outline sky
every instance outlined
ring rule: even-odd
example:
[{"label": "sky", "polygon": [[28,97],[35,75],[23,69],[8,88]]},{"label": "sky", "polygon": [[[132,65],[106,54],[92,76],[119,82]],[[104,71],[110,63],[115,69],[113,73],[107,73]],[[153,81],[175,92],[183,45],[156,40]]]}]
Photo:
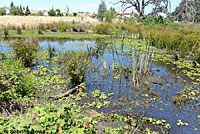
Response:
[{"label": "sky", "polygon": [[[101,0],[4,0],[0,0],[0,7],[4,7],[5,6],[9,7],[11,2],[12,1],[13,1],[14,5],[19,6],[19,5],[26,6],[28,5],[29,7],[29,9],[38,10],[48,10],[52,8],[52,7],[55,9],[59,8],[60,9],[63,11],[68,6],[70,10],[70,12],[80,12],[78,11],[89,12],[93,13],[96,12],[97,14],[98,6],[101,2]],[[103,0],[106,2],[107,8],[111,7],[115,7],[116,11],[120,11],[120,4],[115,6],[112,5],[111,2],[115,2],[119,0]],[[177,6],[178,6],[181,1],[182,0],[171,0],[172,10],[173,12],[175,8]]]}]

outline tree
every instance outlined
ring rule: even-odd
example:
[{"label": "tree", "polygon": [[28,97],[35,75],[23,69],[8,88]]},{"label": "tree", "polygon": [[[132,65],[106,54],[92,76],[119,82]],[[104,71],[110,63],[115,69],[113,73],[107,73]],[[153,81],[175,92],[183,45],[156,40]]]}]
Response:
[{"label": "tree", "polygon": [[[170,5],[170,0],[118,0],[118,2],[112,4],[115,4],[113,5],[120,4],[121,4],[122,12],[126,11],[127,9],[134,8],[140,17],[141,18],[146,18],[148,16],[159,16],[159,13],[163,13],[167,15],[169,15],[168,8],[169,10],[171,3]],[[153,10],[149,13],[147,14],[146,15],[145,10],[147,7],[151,7],[152,9]]]},{"label": "tree", "polygon": [[50,17],[51,16],[56,16],[56,13],[53,8],[51,9],[50,9],[48,13]]},{"label": "tree", "polygon": [[111,23],[113,19],[117,16],[117,14],[114,8],[111,7],[110,10],[104,12],[103,16],[104,16],[106,22],[107,22]]},{"label": "tree", "polygon": [[56,16],[62,16],[61,11],[60,9],[56,9]]},{"label": "tree", "polygon": [[40,10],[37,14],[39,16],[44,16],[44,12]]},{"label": "tree", "polygon": [[70,7],[66,6],[66,9],[64,9],[66,13],[66,16],[68,16],[69,12],[69,8]]},{"label": "tree", "polygon": [[13,1],[12,1],[10,5],[10,7],[13,7],[14,6]]},{"label": "tree", "polygon": [[25,12],[26,17],[27,16],[31,14],[30,10],[29,9],[27,5]]},{"label": "tree", "polygon": [[6,9],[4,8],[0,8],[0,16],[6,15]]},{"label": "tree", "polygon": [[10,10],[10,14],[13,15],[23,15],[23,14],[22,10],[18,7],[12,6]]},{"label": "tree", "polygon": [[103,14],[107,11],[105,2],[102,0],[100,4],[99,3],[98,14],[97,16],[100,21],[103,21],[104,15]]},{"label": "tree", "polygon": [[172,16],[173,16],[175,20],[180,21],[182,21],[186,23],[187,22],[197,22],[199,19],[199,8],[200,4],[199,6],[200,2],[199,4],[200,1],[198,0],[191,1],[187,0],[182,0],[178,7],[177,6],[175,10],[172,14]]}]

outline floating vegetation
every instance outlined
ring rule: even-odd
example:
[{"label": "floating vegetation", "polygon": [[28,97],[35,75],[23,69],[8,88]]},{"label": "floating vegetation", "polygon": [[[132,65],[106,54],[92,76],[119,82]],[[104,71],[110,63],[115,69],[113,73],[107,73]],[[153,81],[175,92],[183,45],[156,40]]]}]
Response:
[{"label": "floating vegetation", "polygon": [[185,89],[181,90],[181,91],[176,93],[176,97],[173,98],[174,103],[179,105],[189,103],[194,102],[198,103],[199,101],[200,96],[200,92],[198,88],[190,87],[186,87]]}]

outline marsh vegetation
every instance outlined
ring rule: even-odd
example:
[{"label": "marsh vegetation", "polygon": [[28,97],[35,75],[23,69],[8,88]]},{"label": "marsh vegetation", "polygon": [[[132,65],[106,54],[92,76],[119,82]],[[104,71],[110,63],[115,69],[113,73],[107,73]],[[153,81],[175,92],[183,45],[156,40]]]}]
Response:
[{"label": "marsh vegetation", "polygon": [[[0,126],[0,132],[5,133],[11,130],[32,131],[36,130],[48,133],[158,133],[181,133],[184,129],[184,133],[195,133],[200,129],[199,122],[199,99],[200,67],[199,63],[200,55],[200,48],[198,27],[176,24],[168,22],[161,24],[148,25],[144,23],[131,24],[126,21],[126,24],[117,24],[103,23],[96,25],[88,25],[59,23],[40,25],[34,28],[22,27],[8,27],[8,33],[3,32],[6,38],[2,38],[0,46],[0,108],[1,115]],[[54,96],[62,96],[59,99]],[[73,92],[68,93],[72,88]]]}]

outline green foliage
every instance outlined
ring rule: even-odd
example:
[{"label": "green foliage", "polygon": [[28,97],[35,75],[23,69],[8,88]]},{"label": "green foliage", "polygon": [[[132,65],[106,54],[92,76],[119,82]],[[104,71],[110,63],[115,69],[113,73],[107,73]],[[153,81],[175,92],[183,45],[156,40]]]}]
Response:
[{"label": "green foliage", "polygon": [[110,23],[103,23],[96,25],[96,26],[95,30],[96,28],[96,33],[99,34],[103,34],[108,35],[112,34],[114,28],[112,24]]},{"label": "green foliage", "polygon": [[39,16],[44,16],[44,12],[40,10],[37,14]]},{"label": "green foliage", "polygon": [[30,132],[36,131],[44,133],[69,133],[73,134],[80,133],[82,134],[87,133],[94,133],[97,131],[92,127],[94,123],[90,122],[89,121],[90,126],[86,126],[84,121],[82,120],[83,116],[82,107],[78,105],[75,103],[67,103],[63,104],[59,109],[55,104],[48,103],[45,105],[38,105],[36,106],[24,116],[13,116],[11,120],[9,119],[4,118],[1,123],[2,127],[0,128],[0,132],[4,132],[9,131],[12,129],[19,130],[23,130],[25,129]]},{"label": "green foliage", "polygon": [[199,55],[200,51],[198,48],[200,47],[200,42],[199,44],[200,39],[198,29],[195,30],[195,29],[188,28],[174,29],[174,24],[173,27],[164,27],[160,25],[156,25],[150,30],[149,39],[152,45],[154,45],[159,48],[165,48],[169,51],[171,51],[175,50],[180,51],[182,56],[186,56],[188,52],[189,53],[192,53],[194,59],[195,59],[198,61],[200,59]]},{"label": "green foliage", "polygon": [[60,9],[56,9],[55,12],[56,10],[56,16],[62,16],[61,11]]},{"label": "green foliage", "polygon": [[8,27],[4,27],[3,29],[4,37],[6,38],[8,36],[9,32],[9,28]]},{"label": "green foliage", "polygon": [[76,11],[75,13],[74,11],[73,16],[76,17],[77,15]]},{"label": "green foliage", "polygon": [[30,10],[29,9],[27,5],[25,12],[26,17],[27,16],[31,14]]},{"label": "green foliage", "polygon": [[48,15],[51,16],[56,16],[56,12],[53,8],[49,10]]},{"label": "green foliage", "polygon": [[103,21],[104,15],[104,14],[107,10],[105,2],[102,0],[100,4],[99,3],[98,11],[98,15],[97,16],[100,21]]},{"label": "green foliage", "polygon": [[13,7],[14,5],[13,0],[10,5],[10,7]]},{"label": "green foliage", "polygon": [[79,52],[71,51],[67,51],[62,55],[64,55],[64,59],[63,57],[62,61],[65,65],[66,66],[65,70],[71,79],[72,86],[74,87],[85,81],[87,70],[88,72],[89,66],[91,63],[91,59],[88,59],[88,54],[87,52],[77,51]]},{"label": "green foliage", "polygon": [[22,61],[25,66],[25,67],[29,67],[32,66],[32,62],[34,58],[34,56],[35,56],[38,49],[38,45],[37,41],[31,41],[27,42],[23,41],[18,41],[13,44],[11,44],[11,46],[14,50],[13,51],[17,58],[22,60]]},{"label": "green foliage", "polygon": [[167,25],[171,23],[171,21],[166,18],[164,18],[161,16],[160,16],[156,18],[152,16],[148,16],[148,17],[144,19],[138,18],[138,22],[141,22],[152,26],[153,25],[158,24]]},{"label": "green foliage", "polygon": [[111,23],[114,18],[116,18],[117,15],[115,9],[111,7],[110,10],[106,11],[103,13],[103,17],[105,18],[105,21]]},{"label": "green foliage", "polygon": [[23,15],[23,11],[18,7],[12,6],[10,9],[10,14],[13,15]]},{"label": "green foliage", "polygon": [[27,75],[26,72],[27,71],[23,66],[22,62],[19,60],[7,59],[7,60],[3,62],[2,67],[3,71],[0,72],[0,100],[7,101],[14,101],[14,99],[15,99],[27,96],[33,96],[37,90],[36,89],[37,82],[31,77],[34,77],[30,74]]},{"label": "green foliage", "polygon": [[17,30],[17,34],[20,34],[18,35],[22,34],[22,30],[21,27],[18,26],[16,30]]},{"label": "green foliage", "polygon": [[42,29],[38,28],[37,31],[38,29],[38,34],[41,35],[43,35]]},{"label": "green foliage", "polygon": [[185,89],[181,90],[182,91],[176,93],[176,97],[173,97],[173,100],[175,104],[179,105],[189,103],[194,102],[198,103],[198,101],[200,97],[200,92],[196,89],[195,89],[192,87],[186,87]]},{"label": "green foliage", "polygon": [[0,8],[0,16],[6,15],[6,9],[4,8]]}]

